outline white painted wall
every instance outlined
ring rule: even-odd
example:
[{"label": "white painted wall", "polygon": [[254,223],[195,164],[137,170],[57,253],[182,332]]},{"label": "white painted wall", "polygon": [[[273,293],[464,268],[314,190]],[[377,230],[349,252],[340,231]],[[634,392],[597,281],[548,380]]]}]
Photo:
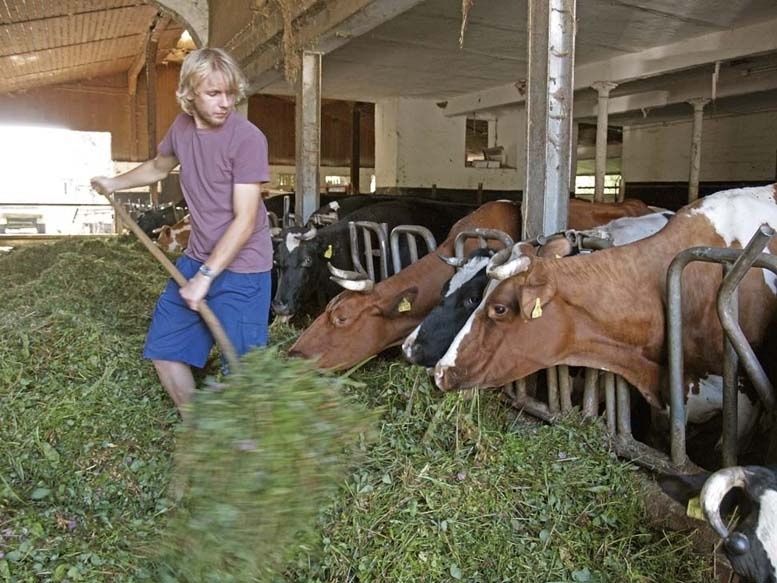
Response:
[{"label": "white painted wall", "polygon": [[440,188],[476,189],[480,182],[486,190],[519,190],[523,188],[524,176],[525,110],[514,108],[497,113],[497,145],[505,146],[509,168],[491,169],[465,167],[465,142],[466,120],[464,116],[446,117],[443,110],[434,101],[406,98],[392,98],[377,102],[375,115],[376,125],[376,178],[378,187],[430,187],[435,184]]},{"label": "white painted wall", "polygon": [[[705,181],[749,181],[774,180],[777,154],[777,111],[771,111],[744,115],[704,116],[703,127],[700,180]],[[688,181],[689,175],[691,132],[692,125],[690,120],[645,126],[624,127],[623,135],[622,172],[625,182]],[[689,105],[689,119],[692,110]]]}]

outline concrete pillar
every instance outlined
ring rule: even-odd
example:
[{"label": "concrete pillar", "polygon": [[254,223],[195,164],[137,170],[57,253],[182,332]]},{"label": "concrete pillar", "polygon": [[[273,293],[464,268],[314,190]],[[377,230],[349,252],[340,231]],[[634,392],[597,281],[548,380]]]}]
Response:
[{"label": "concrete pillar", "polygon": [[570,191],[574,193],[576,185],[576,178],[578,159],[578,155],[577,151],[579,138],[579,122],[573,122],[572,127],[570,161]]},{"label": "concrete pillar", "polygon": [[559,231],[566,228],[570,187],[571,146],[576,0],[528,0],[529,64],[527,114],[527,130],[526,183],[523,200],[523,238],[530,238]]},{"label": "concrete pillar", "polygon": [[304,224],[310,216],[320,205],[319,184],[321,112],[321,53],[303,51],[296,97],[296,154],[295,215],[299,224]]},{"label": "concrete pillar", "polygon": [[688,195],[688,202],[690,203],[698,199],[701,155],[701,147],[703,116],[703,110],[705,105],[711,100],[707,98],[696,98],[688,101],[689,104],[693,106],[694,111],[693,115],[692,136],[690,155],[690,165]]},{"label": "concrete pillar", "polygon": [[609,96],[611,90],[618,86],[617,84],[609,81],[598,81],[591,85],[598,93],[597,122],[595,162],[595,187],[594,200],[597,202],[604,202],[604,186],[606,171],[607,158],[608,118]]}]

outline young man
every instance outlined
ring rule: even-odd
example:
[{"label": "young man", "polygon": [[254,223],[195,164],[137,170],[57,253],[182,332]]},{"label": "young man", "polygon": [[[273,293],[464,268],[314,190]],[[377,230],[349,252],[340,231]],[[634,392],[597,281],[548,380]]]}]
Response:
[{"label": "young man", "polygon": [[189,54],[182,65],[176,97],[184,113],[179,114],[158,147],[158,155],[130,171],[112,178],[94,177],[91,186],[102,194],[150,184],[163,179],[180,163],[180,182],[190,212],[192,228],[188,247],[176,265],[189,282],[181,289],[170,279],[157,304],[144,349],[144,357],[153,361],[161,382],[179,409],[190,400],[195,386],[191,366],[204,367],[214,340],[197,312],[201,301],[205,298],[240,355],[252,347],[266,345],[271,282],[272,248],[267,215],[260,193],[260,184],[269,180],[267,141],[262,132],[233,110],[236,103],[244,98],[245,80],[235,61],[221,49],[200,49]]}]

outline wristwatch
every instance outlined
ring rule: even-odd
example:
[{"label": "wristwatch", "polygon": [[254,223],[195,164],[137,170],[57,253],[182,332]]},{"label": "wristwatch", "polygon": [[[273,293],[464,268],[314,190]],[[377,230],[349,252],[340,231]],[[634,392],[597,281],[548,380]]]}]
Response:
[{"label": "wristwatch", "polygon": [[206,278],[211,279],[215,276],[214,270],[205,264],[204,264],[199,267],[199,272],[202,276]]}]

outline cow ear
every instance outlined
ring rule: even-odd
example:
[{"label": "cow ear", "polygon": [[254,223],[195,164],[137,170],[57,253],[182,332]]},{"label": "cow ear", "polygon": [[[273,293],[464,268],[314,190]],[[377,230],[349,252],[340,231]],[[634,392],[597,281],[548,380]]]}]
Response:
[{"label": "cow ear", "polygon": [[389,318],[395,318],[406,314],[412,311],[418,294],[418,288],[414,286],[406,289],[389,300],[383,308],[382,311],[383,316]]},{"label": "cow ear", "polygon": [[684,475],[661,474],[656,478],[660,489],[671,498],[685,507],[692,498],[698,497],[705,482],[710,474],[708,473],[700,473],[702,474]]},{"label": "cow ear", "polygon": [[549,281],[533,282],[523,285],[520,292],[520,304],[521,314],[524,319],[537,319],[542,316],[544,307],[548,304],[555,295],[556,291],[555,285]]}]

